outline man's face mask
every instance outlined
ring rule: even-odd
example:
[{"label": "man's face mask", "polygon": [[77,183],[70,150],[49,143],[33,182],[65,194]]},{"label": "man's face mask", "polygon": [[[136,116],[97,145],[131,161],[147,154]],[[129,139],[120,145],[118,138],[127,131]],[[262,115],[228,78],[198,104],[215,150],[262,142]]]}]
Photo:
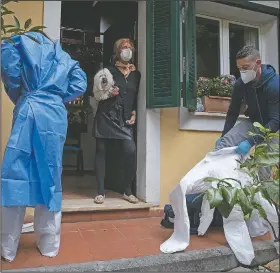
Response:
[{"label": "man's face mask", "polygon": [[240,70],[241,78],[244,84],[246,84],[252,81],[256,78],[256,72],[257,74],[256,70],[255,72],[256,62],[254,66],[252,69],[248,70]]}]

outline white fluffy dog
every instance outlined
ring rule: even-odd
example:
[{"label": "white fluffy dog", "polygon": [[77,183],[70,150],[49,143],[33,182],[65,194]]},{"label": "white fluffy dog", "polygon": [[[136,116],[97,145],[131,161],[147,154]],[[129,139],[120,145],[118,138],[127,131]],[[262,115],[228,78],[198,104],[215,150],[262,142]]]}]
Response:
[{"label": "white fluffy dog", "polygon": [[97,101],[105,100],[114,96],[118,95],[118,87],[115,86],[115,81],[114,83],[113,77],[110,71],[106,68],[104,68],[97,72],[94,78],[94,82],[93,89],[94,96]]}]

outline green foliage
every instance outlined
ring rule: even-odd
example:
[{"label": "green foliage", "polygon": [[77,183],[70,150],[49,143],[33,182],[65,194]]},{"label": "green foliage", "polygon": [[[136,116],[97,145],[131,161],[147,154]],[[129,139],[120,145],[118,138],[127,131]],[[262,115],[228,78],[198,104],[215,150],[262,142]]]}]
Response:
[{"label": "green foliage", "polygon": [[[279,144],[273,144],[273,140],[279,141],[279,133],[271,133],[270,130],[258,123],[254,123],[255,132],[249,132],[250,135],[255,136],[260,136],[263,138],[263,142],[256,146],[252,154],[246,159],[238,162],[240,163],[240,168],[248,174],[252,179],[252,183],[243,187],[241,182],[235,179],[228,178],[220,179],[209,177],[204,180],[206,182],[217,182],[217,188],[211,188],[206,192],[206,196],[210,204],[210,208],[217,208],[226,219],[229,216],[234,206],[239,206],[243,213],[245,219],[249,219],[254,209],[258,210],[259,214],[269,223],[273,230],[276,241],[279,241],[279,236],[277,237],[274,229],[270,222],[268,221],[266,213],[262,206],[256,201],[255,197],[256,193],[260,192],[263,198],[267,200],[272,206],[274,206],[278,214],[278,219],[280,219],[279,188]],[[259,174],[262,167],[270,168],[272,171],[271,179],[267,180],[261,180]],[[230,180],[236,182],[240,185],[236,188],[233,184],[229,183]]]},{"label": "green foliage", "polygon": [[232,75],[223,75],[218,77],[210,79],[208,78],[200,77],[197,82],[197,93],[198,97],[209,96],[232,97],[233,87],[233,86],[236,80],[234,76]]},{"label": "green foliage", "polygon": [[[13,43],[13,41],[10,37],[17,35],[24,35],[28,37],[34,41],[38,43],[38,41],[34,38],[29,35],[28,36],[28,32],[42,32],[42,30],[46,27],[42,26],[32,26],[32,20],[30,17],[29,19],[25,21],[24,25],[22,27],[21,25],[18,18],[16,17],[14,12],[13,11],[8,9],[5,5],[6,4],[12,1],[4,1],[4,2],[1,6],[1,40],[6,40],[12,43]],[[6,16],[12,16],[14,23],[12,24],[5,24],[5,20]],[[18,1],[13,1],[16,2]]]}]

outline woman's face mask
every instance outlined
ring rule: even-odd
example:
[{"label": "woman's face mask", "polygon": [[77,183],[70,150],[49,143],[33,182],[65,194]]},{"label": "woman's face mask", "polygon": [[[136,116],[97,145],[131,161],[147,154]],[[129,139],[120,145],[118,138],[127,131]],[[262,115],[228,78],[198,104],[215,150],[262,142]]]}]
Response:
[{"label": "woman's face mask", "polygon": [[132,50],[129,48],[125,48],[124,50],[123,48],[120,54],[121,59],[126,62],[130,61],[132,57]]}]

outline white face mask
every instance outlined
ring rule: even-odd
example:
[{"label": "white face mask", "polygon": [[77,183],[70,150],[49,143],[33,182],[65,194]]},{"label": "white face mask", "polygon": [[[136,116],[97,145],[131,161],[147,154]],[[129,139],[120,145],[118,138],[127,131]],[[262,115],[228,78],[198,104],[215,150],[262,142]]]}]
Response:
[{"label": "white face mask", "polygon": [[252,81],[256,78],[256,71],[254,70],[255,66],[254,65],[253,69],[249,70],[244,70],[240,71],[241,77],[242,80],[244,84],[246,84]]},{"label": "white face mask", "polygon": [[122,60],[126,62],[130,61],[132,57],[132,53],[131,49],[127,48],[125,50],[124,48],[121,52],[120,56]]}]

